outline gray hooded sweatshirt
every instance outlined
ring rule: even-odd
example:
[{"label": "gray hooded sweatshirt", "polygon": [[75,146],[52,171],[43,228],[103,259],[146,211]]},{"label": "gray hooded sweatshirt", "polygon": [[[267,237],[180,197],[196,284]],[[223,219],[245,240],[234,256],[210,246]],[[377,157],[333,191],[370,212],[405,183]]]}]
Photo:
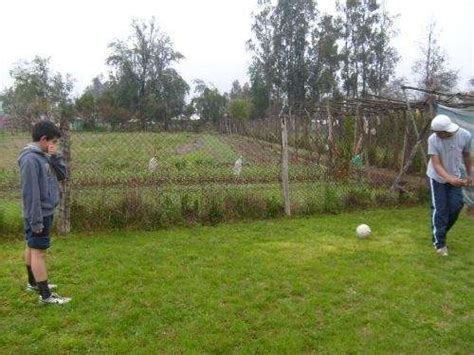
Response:
[{"label": "gray hooded sweatshirt", "polygon": [[26,220],[34,231],[38,230],[43,228],[43,217],[52,215],[59,201],[59,189],[58,180],[63,180],[66,175],[66,168],[63,160],[60,155],[49,155],[44,152],[35,144],[31,143],[26,146],[21,152],[19,156],[18,161],[20,167],[21,185],[23,204],[23,215]]}]

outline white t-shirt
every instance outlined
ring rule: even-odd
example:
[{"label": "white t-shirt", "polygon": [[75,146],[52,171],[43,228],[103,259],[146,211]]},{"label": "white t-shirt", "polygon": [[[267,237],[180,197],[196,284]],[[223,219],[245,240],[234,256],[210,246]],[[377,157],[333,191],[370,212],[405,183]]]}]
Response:
[{"label": "white t-shirt", "polygon": [[[461,177],[461,169],[464,165],[463,156],[463,152],[470,152],[471,148],[471,140],[472,138],[470,132],[460,127],[457,132],[451,137],[443,139],[439,138],[434,132],[428,139],[428,155],[438,155],[444,167],[449,174],[457,177]],[[432,164],[431,158],[428,164],[426,175],[429,177],[440,183],[447,183],[444,179],[437,174]]]}]

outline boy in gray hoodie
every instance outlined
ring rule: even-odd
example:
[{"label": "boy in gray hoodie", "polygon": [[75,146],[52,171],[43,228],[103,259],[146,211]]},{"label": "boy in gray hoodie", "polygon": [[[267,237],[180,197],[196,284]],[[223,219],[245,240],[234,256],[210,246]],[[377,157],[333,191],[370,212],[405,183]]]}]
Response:
[{"label": "boy in gray hoodie", "polygon": [[27,244],[25,255],[25,259],[28,275],[28,283],[26,289],[30,291],[36,291],[40,293],[40,303],[49,304],[63,304],[69,302],[70,298],[63,297],[51,291],[57,286],[48,283],[48,277],[45,259],[46,250],[50,247],[50,235],[53,223],[54,210],[59,201],[59,187],[58,182],[66,177],[66,171],[63,159],[57,152],[57,144],[61,134],[58,128],[51,121],[41,121],[34,125],[32,132],[33,142],[27,145],[20,153],[18,160],[20,168],[22,197],[23,201],[23,212],[25,228],[25,237]]}]

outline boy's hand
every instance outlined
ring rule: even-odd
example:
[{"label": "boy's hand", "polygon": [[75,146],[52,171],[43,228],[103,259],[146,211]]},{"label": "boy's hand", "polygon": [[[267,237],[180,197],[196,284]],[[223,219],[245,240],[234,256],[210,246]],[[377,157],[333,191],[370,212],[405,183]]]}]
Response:
[{"label": "boy's hand", "polygon": [[35,230],[34,229],[33,233],[38,234],[42,233],[43,229],[44,228],[39,228],[41,229]]},{"label": "boy's hand", "polygon": [[456,187],[459,187],[466,186],[466,180],[455,177],[451,177],[447,182],[452,185]]},{"label": "boy's hand", "polygon": [[48,154],[53,155],[55,155],[57,152],[57,144],[51,142],[50,144],[49,142],[48,149]]}]

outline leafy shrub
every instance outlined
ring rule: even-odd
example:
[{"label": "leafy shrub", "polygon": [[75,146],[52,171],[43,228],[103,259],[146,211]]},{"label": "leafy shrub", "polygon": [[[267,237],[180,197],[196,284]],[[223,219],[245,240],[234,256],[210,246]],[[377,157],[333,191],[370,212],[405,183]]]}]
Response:
[{"label": "leafy shrub", "polygon": [[343,198],[343,204],[346,209],[361,208],[368,207],[371,203],[371,194],[370,190],[361,188],[350,188],[345,194]]},{"label": "leafy shrub", "polygon": [[340,212],[342,208],[342,204],[338,193],[335,187],[334,187],[330,185],[326,185],[324,188],[323,193],[323,200],[322,211],[326,213],[336,213]]}]

